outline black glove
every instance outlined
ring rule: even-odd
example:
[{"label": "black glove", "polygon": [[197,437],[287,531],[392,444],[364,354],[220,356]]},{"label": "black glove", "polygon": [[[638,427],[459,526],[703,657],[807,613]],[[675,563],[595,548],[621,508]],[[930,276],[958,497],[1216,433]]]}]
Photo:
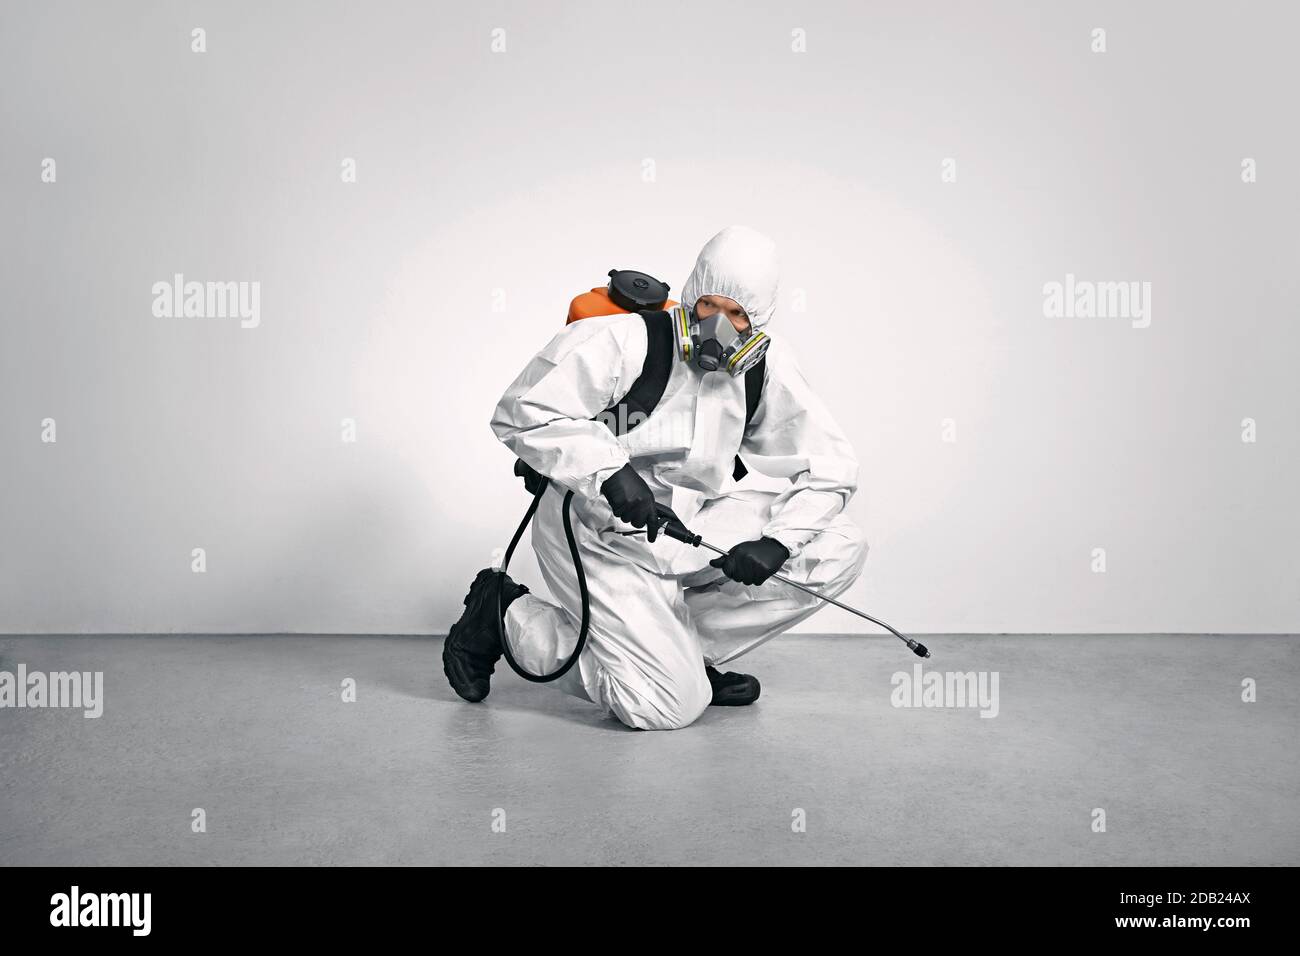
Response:
[{"label": "black glove", "polygon": [[757,540],[743,542],[731,548],[729,552],[710,561],[710,565],[721,569],[727,577],[747,585],[758,585],[763,583],[789,559],[791,553],[784,545],[772,538],[764,537]]},{"label": "black glove", "polygon": [[660,522],[656,520],[656,502],[650,488],[631,465],[627,464],[604,481],[600,490],[608,501],[614,516],[637,528],[647,528],[647,541],[655,542]]},{"label": "black glove", "polygon": [[543,476],[521,459],[517,459],[513,472],[517,476],[523,477],[527,493],[535,496],[545,476]]},{"label": "black glove", "polygon": [[675,536],[678,540],[682,540],[682,536],[689,536],[690,532],[671,508],[661,504],[656,504],[656,515],[655,524],[660,531],[667,534],[666,529],[671,526],[680,533]]}]

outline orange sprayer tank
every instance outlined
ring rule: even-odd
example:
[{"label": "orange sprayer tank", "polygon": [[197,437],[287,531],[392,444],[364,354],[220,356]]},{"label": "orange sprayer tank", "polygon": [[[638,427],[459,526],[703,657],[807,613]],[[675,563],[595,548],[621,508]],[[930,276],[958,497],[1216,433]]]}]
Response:
[{"label": "orange sprayer tank", "polygon": [[612,270],[608,274],[611,280],[608,286],[594,288],[577,296],[571,301],[566,324],[585,318],[649,310],[662,310],[675,306],[676,302],[666,297],[671,286],[646,274],[632,270]]}]

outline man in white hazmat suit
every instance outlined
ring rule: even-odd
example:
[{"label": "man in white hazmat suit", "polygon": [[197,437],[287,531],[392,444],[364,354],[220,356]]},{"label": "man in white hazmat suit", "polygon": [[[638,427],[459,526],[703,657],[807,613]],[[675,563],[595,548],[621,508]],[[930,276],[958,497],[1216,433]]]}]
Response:
[{"label": "man in white hazmat suit", "polygon": [[[534,518],[532,541],[545,581],[558,604],[543,599],[489,568],[480,573],[444,646],[444,668],[456,693],[473,702],[487,696],[492,668],[501,655],[496,613],[499,587],[506,637],[517,662],[533,673],[549,673],[568,658],[576,643],[582,601],[560,514],[565,493],[572,490],[572,525],[589,589],[589,638],[577,662],[555,686],[598,705],[631,728],[674,729],[690,725],[712,703],[749,703],[758,696],[758,681],[743,674],[720,674],[715,669],[787,630],[822,606],[816,598],[767,577],[778,571],[832,598],[844,592],[860,573],[868,549],[859,530],[843,511],[857,486],[858,463],[846,438],[779,340],[766,353],[760,398],[747,427],[744,377],[700,367],[709,364],[683,333],[662,395],[645,421],[621,436],[596,417],[616,403],[643,371],[649,343],[646,322],[636,313],[582,319],[566,326],[526,367],[502,396],[490,423],[495,434],[515,455],[550,482]],[[682,292],[681,307],[735,348],[766,327],[777,309],[778,272],[774,243],[753,229],[732,225],[706,243]],[[666,508],[703,539],[731,551],[720,558],[657,533],[656,508]],[[737,488],[732,472],[737,453],[752,470],[791,482],[779,492]]]}]

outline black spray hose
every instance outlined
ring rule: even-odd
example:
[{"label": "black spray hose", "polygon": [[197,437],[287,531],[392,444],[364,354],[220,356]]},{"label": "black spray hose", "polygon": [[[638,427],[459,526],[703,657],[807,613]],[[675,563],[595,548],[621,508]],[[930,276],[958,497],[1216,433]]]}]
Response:
[{"label": "black spray hose", "polygon": [[[574,493],[568,490],[564,499],[562,517],[566,537],[576,574],[581,601],[581,620],[578,638],[573,652],[562,666],[551,674],[539,675],[528,672],[517,662],[512,653],[504,626],[504,613],[501,604],[502,580],[498,580],[496,621],[501,645],[505,658],[514,672],[524,679],[536,683],[545,683],[554,681],[565,675],[575,664],[585,646],[588,633],[590,612],[588,591],[583,567],[572,529],[570,513],[570,506]],[[540,475],[540,484],[524,517],[517,529],[506,551],[499,573],[503,579],[515,550],[525,529],[532,519],[549,485],[549,478]]]}]

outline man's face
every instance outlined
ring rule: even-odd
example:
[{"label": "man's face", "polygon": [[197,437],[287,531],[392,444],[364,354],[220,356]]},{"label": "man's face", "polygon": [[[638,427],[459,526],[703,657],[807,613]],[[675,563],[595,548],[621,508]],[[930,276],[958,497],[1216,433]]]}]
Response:
[{"label": "man's face", "polygon": [[706,295],[699,298],[695,306],[696,314],[702,319],[711,317],[720,311],[726,315],[737,332],[742,333],[747,332],[750,328],[750,321],[744,309],[733,299],[718,295]]}]

